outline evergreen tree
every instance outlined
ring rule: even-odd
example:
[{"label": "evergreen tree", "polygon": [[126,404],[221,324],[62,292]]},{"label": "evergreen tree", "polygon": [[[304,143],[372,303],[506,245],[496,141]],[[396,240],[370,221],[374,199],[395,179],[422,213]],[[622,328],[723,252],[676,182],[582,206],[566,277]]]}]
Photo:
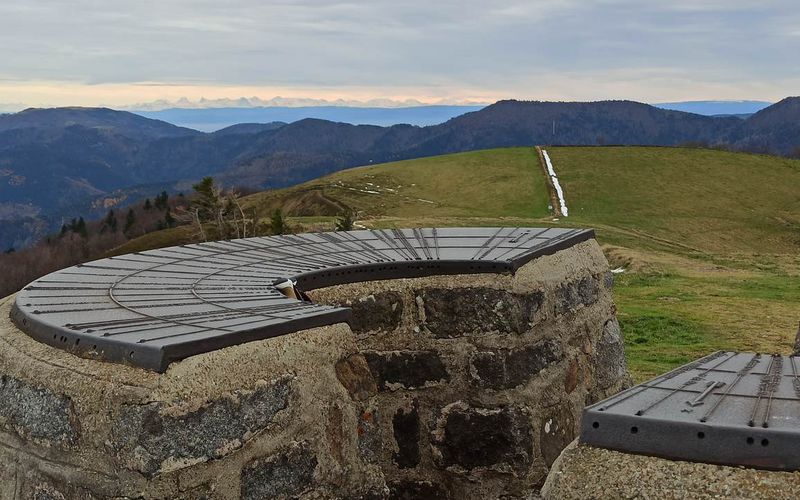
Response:
[{"label": "evergreen tree", "polygon": [[85,222],[83,218],[84,217],[80,217],[76,225],[75,232],[85,239],[88,238],[88,230]]},{"label": "evergreen tree", "polygon": [[164,223],[167,228],[175,227],[173,226],[177,223],[175,219],[172,215],[170,211],[166,211],[165,215]]},{"label": "evergreen tree", "polygon": [[106,229],[110,229],[114,234],[117,230],[117,222],[116,215],[113,209],[110,209],[107,215],[103,221],[103,232]]},{"label": "evergreen tree", "polygon": [[61,229],[59,235],[59,237],[63,237],[67,232],[68,231],[68,227],[66,224],[62,224]]},{"label": "evergreen tree", "polygon": [[216,220],[218,214],[222,208],[221,194],[221,190],[216,184],[212,177],[208,176],[202,179],[199,183],[193,185],[196,195],[192,203],[193,207],[196,208],[200,221],[204,223]]},{"label": "evergreen tree", "polygon": [[144,209],[146,210],[150,210],[152,207],[151,201],[148,197],[145,201],[144,205]]},{"label": "evergreen tree", "polygon": [[155,207],[159,209],[166,210],[168,207],[168,195],[166,191],[162,191],[160,194],[155,197]]},{"label": "evergreen tree", "polygon": [[288,227],[285,220],[281,209],[276,209],[273,214],[271,218],[271,226],[272,234],[278,235],[280,234],[284,234],[288,232]]},{"label": "evergreen tree", "polygon": [[124,230],[125,233],[128,233],[133,226],[135,225],[136,221],[135,213],[134,213],[133,209],[129,209],[129,210],[126,217],[126,222]]}]

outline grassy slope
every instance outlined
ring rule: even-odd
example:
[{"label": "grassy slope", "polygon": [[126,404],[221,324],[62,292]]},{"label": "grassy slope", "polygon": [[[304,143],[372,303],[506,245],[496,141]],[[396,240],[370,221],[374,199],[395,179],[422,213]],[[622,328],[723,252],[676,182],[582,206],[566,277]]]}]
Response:
[{"label": "grassy slope", "polygon": [[709,253],[726,255],[737,252],[754,252],[783,253],[797,251],[800,228],[800,161],[748,154],[677,148],[610,147],[606,148],[555,148],[549,151],[567,193],[570,218],[573,222],[636,230],[652,236]]},{"label": "grassy slope", "polygon": [[327,176],[281,192],[266,192],[247,197],[248,204],[273,208],[275,200],[300,195],[308,197],[309,191],[321,191],[324,197],[337,200],[343,204],[361,211],[363,217],[414,220],[422,218],[488,218],[511,217],[538,218],[548,215],[548,200],[544,180],[533,148],[512,148],[454,154],[350,169]]},{"label": "grassy slope", "polygon": [[[345,206],[360,210],[360,222],[371,227],[453,225],[569,225],[595,227],[611,264],[627,268],[617,277],[616,296],[632,372],[639,381],[718,348],[787,352],[800,315],[800,194],[800,162],[762,156],[690,149],[612,148],[548,148],[566,194],[571,217],[554,222],[548,213],[545,182],[532,148],[488,150],[350,169],[289,189],[259,193],[245,199],[248,206],[261,208],[263,216],[279,205],[296,216],[289,221],[302,228],[330,227],[333,216]],[[150,241],[130,242],[136,250],[187,236],[180,233],[149,235]]]},{"label": "grassy slope", "polygon": [[622,274],[617,280],[616,295],[631,368],[638,379],[654,375],[714,349],[737,349],[788,352],[800,313],[800,162],[755,155],[688,149],[616,148],[552,148],[549,152],[566,193],[570,224],[596,226],[601,242],[626,248],[606,248],[611,261],[639,272]]}]

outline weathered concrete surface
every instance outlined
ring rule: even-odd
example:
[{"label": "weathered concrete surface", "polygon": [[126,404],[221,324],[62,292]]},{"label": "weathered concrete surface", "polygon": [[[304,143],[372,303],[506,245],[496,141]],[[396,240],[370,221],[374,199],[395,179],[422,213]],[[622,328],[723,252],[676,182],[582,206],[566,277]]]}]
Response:
[{"label": "weathered concrete surface", "polygon": [[653,457],[629,454],[572,443],[561,455],[551,469],[541,495],[547,500],[586,499],[656,498],[661,499],[718,499],[722,498],[745,499],[796,499],[800,490],[800,472],[777,472],[690,462],[674,461]]},{"label": "weathered concrete surface", "polygon": [[334,325],[226,348],[173,363],[165,374],[87,359],[37,343],[14,327],[7,318],[11,299],[0,300],[0,498],[370,498],[526,498],[537,492],[558,452],[577,434],[580,411],[587,402],[610,395],[629,384],[611,292],[607,262],[593,240],[522,266],[515,275],[457,275],[348,284],[308,292],[316,302],[349,305],[354,311],[353,325]]}]

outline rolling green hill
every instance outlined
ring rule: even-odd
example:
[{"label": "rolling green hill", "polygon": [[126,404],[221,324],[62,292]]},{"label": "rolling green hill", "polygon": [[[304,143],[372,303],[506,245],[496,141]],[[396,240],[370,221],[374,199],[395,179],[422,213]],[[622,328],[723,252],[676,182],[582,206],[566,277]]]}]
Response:
[{"label": "rolling green hill", "polygon": [[[633,147],[547,147],[561,182],[571,217],[554,219],[548,208],[549,192],[534,148],[495,149],[368,166],[342,171],[292,188],[262,192],[245,198],[245,204],[267,218],[273,209],[281,207],[296,227],[308,229],[331,228],[336,215],[349,208],[358,211],[359,224],[369,227],[390,227],[447,225],[553,225],[594,227],[612,266],[624,271],[617,275],[616,298],[633,376],[640,380],[717,349],[732,349],[789,352],[800,311],[800,161],[748,154],[692,149]],[[164,245],[187,234],[175,230],[128,243],[122,250],[138,250],[154,244]]]},{"label": "rolling green hill", "polygon": [[716,254],[728,254],[736,252],[781,253],[797,251],[800,232],[800,161],[760,155],[680,148],[609,147],[605,148],[552,148],[549,152],[560,180],[565,189],[571,222],[579,224],[601,225],[610,229],[629,230],[669,243]]},{"label": "rolling green hill", "polygon": [[270,210],[282,205],[291,215],[337,215],[345,205],[361,212],[363,218],[393,218],[416,220],[420,218],[493,218],[508,217],[539,218],[548,216],[548,196],[544,178],[533,148],[506,148],[438,156],[349,169],[289,189],[265,192],[250,196],[247,200],[248,204]]},{"label": "rolling green hill", "polygon": [[789,352],[800,314],[800,161],[759,155],[679,148],[610,147],[606,148],[548,148],[570,209],[569,224],[595,227],[611,263],[627,269],[618,276],[616,294],[620,319],[624,328],[630,365],[638,378],[654,375],[714,349],[726,349]]}]

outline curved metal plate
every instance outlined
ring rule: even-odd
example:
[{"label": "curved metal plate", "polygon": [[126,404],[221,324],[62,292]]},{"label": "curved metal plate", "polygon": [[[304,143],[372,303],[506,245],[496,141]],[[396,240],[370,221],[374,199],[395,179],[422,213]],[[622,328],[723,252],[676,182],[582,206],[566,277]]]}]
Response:
[{"label": "curved metal plate", "polygon": [[233,345],[349,320],[350,309],[299,301],[282,295],[273,284],[288,278],[296,280],[300,289],[308,290],[341,283],[446,274],[515,272],[518,267],[541,255],[550,254],[595,236],[591,230],[543,228],[427,228],[296,234],[213,242],[166,248],[99,260],[52,273],[26,286],[18,295],[11,317],[24,332],[49,345],[111,361],[127,363],[162,372],[172,361]]}]

